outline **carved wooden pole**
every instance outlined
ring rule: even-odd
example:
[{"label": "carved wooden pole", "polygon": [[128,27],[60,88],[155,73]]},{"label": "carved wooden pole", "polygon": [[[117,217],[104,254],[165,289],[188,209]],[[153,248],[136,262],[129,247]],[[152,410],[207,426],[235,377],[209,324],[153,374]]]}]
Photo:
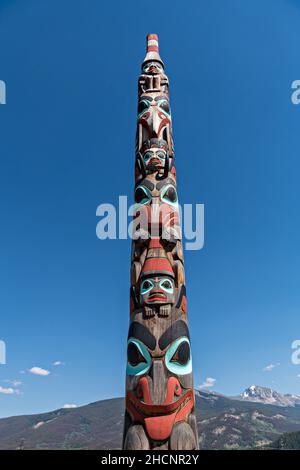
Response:
[{"label": "carved wooden pole", "polygon": [[138,109],[136,143],[135,182],[135,205],[131,267],[130,312],[130,324],[128,338],[126,382],[126,404],[123,449],[198,449],[197,425],[194,408],[195,401],[194,397],[191,350],[188,325],[183,252],[180,226],[173,143],[171,114],[169,100],[169,84],[159,52],[157,35],[152,34],[147,36],[147,53],[142,65],[142,69],[138,84]]}]

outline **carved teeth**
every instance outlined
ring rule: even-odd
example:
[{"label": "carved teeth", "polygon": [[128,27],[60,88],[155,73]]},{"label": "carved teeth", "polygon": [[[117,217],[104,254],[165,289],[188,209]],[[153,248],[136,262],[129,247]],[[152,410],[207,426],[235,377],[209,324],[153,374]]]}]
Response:
[{"label": "carved teeth", "polygon": [[[141,407],[140,405],[139,407],[139,403],[131,398],[129,400],[133,407],[141,414],[145,416],[158,416],[169,415],[175,413],[177,414],[180,410],[184,408],[191,399],[190,395],[183,400],[183,401],[178,407],[173,410],[168,412],[164,410],[160,412],[152,412],[146,408],[150,405],[143,406],[143,402]],[[160,406],[164,407],[164,404]]]}]

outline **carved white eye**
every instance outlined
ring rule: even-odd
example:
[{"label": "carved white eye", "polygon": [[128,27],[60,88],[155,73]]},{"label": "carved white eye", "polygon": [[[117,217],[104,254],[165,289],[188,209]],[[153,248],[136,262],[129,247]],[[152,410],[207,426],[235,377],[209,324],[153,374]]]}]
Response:
[{"label": "carved white eye", "polygon": [[161,289],[162,289],[168,293],[172,294],[174,290],[172,281],[170,279],[166,278],[161,280],[159,286],[160,284]]},{"label": "carved white eye", "polygon": [[140,100],[138,104],[138,116],[141,116],[145,111],[149,109],[150,105],[150,102],[147,100]]},{"label": "carved white eye", "polygon": [[170,106],[168,101],[164,99],[164,100],[159,101],[159,104],[158,105],[161,110],[165,113],[169,115],[170,115]]},{"label": "carved white eye", "polygon": [[129,338],[128,342],[127,353],[127,369],[126,371],[127,375],[141,375],[147,373],[151,365],[151,357],[149,352],[145,345],[142,342],[135,338]]},{"label": "carved white eye", "polygon": [[161,196],[161,200],[167,204],[176,205],[178,201],[176,188],[171,184],[168,185],[167,185],[162,189]]},{"label": "carved white eye", "polygon": [[165,152],[161,151],[159,151],[155,154],[162,160],[165,160],[166,159],[166,155]]},{"label": "carved white eye", "polygon": [[144,186],[141,186],[141,185],[137,187],[135,191],[135,202],[138,204],[144,204],[142,205],[149,203],[151,200],[151,195],[148,189]]},{"label": "carved white eye", "polygon": [[144,156],[143,157],[143,158],[145,162],[146,163],[150,162],[149,161],[153,156],[153,152],[149,151],[147,152],[146,152]]},{"label": "carved white eye", "polygon": [[143,281],[141,287],[141,294],[143,295],[149,292],[154,286],[154,282],[151,280],[146,279],[146,280]]},{"label": "carved white eye", "polygon": [[188,374],[192,372],[192,361],[190,349],[190,343],[187,337],[182,337],[174,341],[169,348],[166,353],[165,358],[165,364],[169,371],[177,375],[184,375]]}]

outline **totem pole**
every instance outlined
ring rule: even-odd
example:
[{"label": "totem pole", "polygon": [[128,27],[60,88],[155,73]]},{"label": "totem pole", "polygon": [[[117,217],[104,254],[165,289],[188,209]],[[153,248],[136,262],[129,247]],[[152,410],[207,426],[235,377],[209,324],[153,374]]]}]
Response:
[{"label": "totem pole", "polygon": [[124,449],[138,450],[161,449],[198,449],[197,425],[194,407],[195,403],[193,384],[191,349],[188,324],[183,253],[176,182],[171,114],[169,100],[169,82],[164,70],[164,64],[160,58],[158,46],[158,37],[153,34],[147,36],[147,50],[138,84],[138,109],[136,143],[135,182],[131,271],[130,306],[130,323],[128,336],[126,382],[126,406],[123,445]]}]

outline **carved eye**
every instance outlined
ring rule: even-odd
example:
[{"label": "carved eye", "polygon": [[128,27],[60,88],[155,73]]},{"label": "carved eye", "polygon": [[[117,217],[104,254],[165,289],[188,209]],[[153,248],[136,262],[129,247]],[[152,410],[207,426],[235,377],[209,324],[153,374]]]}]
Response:
[{"label": "carved eye", "polygon": [[192,372],[192,361],[190,349],[190,343],[187,337],[182,337],[174,341],[169,348],[166,353],[165,358],[165,363],[168,370],[173,373],[177,375],[184,375],[188,374]]},{"label": "carved eye", "polygon": [[144,186],[138,186],[135,191],[135,202],[138,204],[144,204],[142,205],[149,203],[151,200],[151,196],[148,189]]},{"label": "carved eye", "polygon": [[170,106],[168,101],[166,100],[161,100],[158,105],[161,110],[165,113],[169,115],[170,115]]},{"label": "carved eye", "polygon": [[147,280],[147,279],[143,281],[141,287],[141,294],[145,294],[151,290],[154,286],[154,285],[153,281],[149,280]]},{"label": "carved eye", "polygon": [[151,357],[149,352],[145,345],[142,342],[135,338],[129,338],[128,342],[127,351],[127,367],[126,371],[127,375],[141,375],[146,373],[150,369],[151,363]]},{"label": "carved eye", "polygon": [[153,152],[147,151],[149,152],[146,152],[144,156],[143,157],[143,158],[145,162],[146,163],[150,162],[149,161],[153,156]]},{"label": "carved eye", "polygon": [[133,343],[130,343],[129,342],[127,351],[128,361],[132,366],[137,366],[138,364],[143,362],[146,363],[146,360],[139,350],[137,346]]},{"label": "carved eye", "polygon": [[188,343],[186,342],[184,342],[180,344],[171,359],[171,362],[178,363],[182,365],[186,365],[190,358],[190,348]]},{"label": "carved eye", "polygon": [[158,62],[150,62],[149,64],[149,62],[145,64],[142,69],[144,72],[148,72],[151,66],[155,66],[159,71],[162,71],[163,69],[162,65]]},{"label": "carved eye", "polygon": [[177,196],[177,192],[175,187],[171,184],[164,187],[161,194],[161,199],[162,201],[172,205],[176,205],[178,200]]},{"label": "carved eye", "polygon": [[150,102],[146,100],[141,100],[140,102],[139,100],[138,107],[138,116],[139,116],[145,112],[145,111],[149,109],[150,105]]},{"label": "carved eye", "polygon": [[159,151],[158,150],[157,155],[161,160],[165,160],[166,156],[166,155],[163,151]]},{"label": "carved eye", "polygon": [[170,279],[162,279],[160,282],[160,287],[165,291],[169,293],[173,293],[174,290],[172,282]]}]

